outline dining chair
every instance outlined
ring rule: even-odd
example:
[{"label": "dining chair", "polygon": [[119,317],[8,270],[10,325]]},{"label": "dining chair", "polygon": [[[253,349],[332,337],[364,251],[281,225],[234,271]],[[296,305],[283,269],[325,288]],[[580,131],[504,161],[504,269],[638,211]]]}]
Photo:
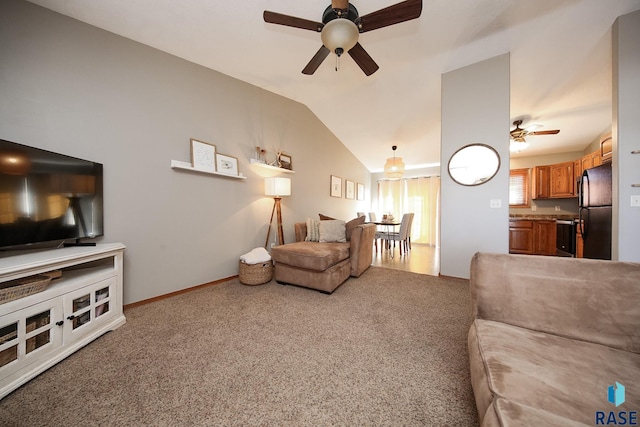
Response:
[{"label": "dining chair", "polygon": [[369,212],[369,222],[376,222],[377,218],[376,220],[376,214],[373,212]]},{"label": "dining chair", "polygon": [[399,242],[400,254],[401,256],[403,253],[403,248],[405,255],[410,248],[410,243],[409,243],[411,227],[414,213],[407,213],[403,215],[400,226],[400,231],[391,233],[383,237],[388,240],[387,244],[390,245],[392,241],[395,249],[395,241]]},{"label": "dining chair", "polygon": [[357,212],[357,216],[358,218],[361,217],[365,216],[365,213],[363,212]]}]

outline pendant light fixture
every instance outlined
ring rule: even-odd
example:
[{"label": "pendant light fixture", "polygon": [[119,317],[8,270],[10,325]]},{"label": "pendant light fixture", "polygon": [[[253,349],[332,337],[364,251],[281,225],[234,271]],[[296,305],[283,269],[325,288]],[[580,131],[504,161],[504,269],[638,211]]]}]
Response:
[{"label": "pendant light fixture", "polygon": [[393,158],[388,158],[384,166],[384,177],[392,179],[398,179],[402,177],[404,173],[405,167],[401,157],[395,157],[395,152],[398,146],[392,146],[393,154]]}]

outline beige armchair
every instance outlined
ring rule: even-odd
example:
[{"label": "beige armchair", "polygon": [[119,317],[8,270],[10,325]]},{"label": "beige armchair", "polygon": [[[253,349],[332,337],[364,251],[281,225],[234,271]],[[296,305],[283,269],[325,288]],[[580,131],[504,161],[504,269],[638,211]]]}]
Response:
[{"label": "beige armchair", "polygon": [[334,242],[330,243],[304,241],[307,234],[306,223],[295,223],[295,230],[296,242],[274,247],[271,254],[275,264],[275,279],[282,284],[292,284],[314,289],[330,294],[351,276],[358,277],[368,269],[371,264],[373,247],[373,240],[376,228],[374,224],[361,224],[347,229],[347,241],[343,243]]}]

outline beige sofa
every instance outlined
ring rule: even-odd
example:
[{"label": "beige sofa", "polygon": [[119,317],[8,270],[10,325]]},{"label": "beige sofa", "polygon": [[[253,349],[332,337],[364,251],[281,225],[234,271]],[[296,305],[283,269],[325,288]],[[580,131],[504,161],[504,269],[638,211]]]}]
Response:
[{"label": "beige sofa", "polygon": [[[478,411],[482,426],[563,426],[596,425],[597,416],[609,419],[611,410],[618,417],[620,411],[632,412],[640,410],[640,264],[595,260],[537,256],[478,253],[472,258],[470,284],[474,320],[468,335],[471,379]],[[626,402],[618,407],[608,402],[608,388],[617,382],[626,388]]]},{"label": "beige sofa", "polygon": [[374,224],[363,224],[347,227],[346,234],[347,241],[342,243],[338,242],[325,243],[304,241],[307,234],[306,223],[295,223],[296,242],[279,246],[272,247],[271,255],[275,263],[275,280],[282,284],[292,284],[314,289],[330,294],[351,276],[358,277],[371,266],[373,250],[373,242],[376,228]]}]

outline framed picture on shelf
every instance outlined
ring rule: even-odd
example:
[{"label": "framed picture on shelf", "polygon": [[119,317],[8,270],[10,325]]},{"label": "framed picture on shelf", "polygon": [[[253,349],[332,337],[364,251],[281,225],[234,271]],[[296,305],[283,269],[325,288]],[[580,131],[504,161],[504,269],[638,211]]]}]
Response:
[{"label": "framed picture on shelf", "polygon": [[355,199],[355,184],[353,181],[347,180],[345,182],[345,198],[348,199]]},{"label": "framed picture on shelf", "polygon": [[330,196],[333,197],[341,198],[342,196],[342,179],[339,177],[331,175],[330,178]]},{"label": "framed picture on shelf", "polygon": [[216,172],[216,146],[212,144],[191,138],[191,166],[197,169]]},{"label": "framed picture on shelf", "polygon": [[233,176],[239,176],[238,163],[238,159],[235,157],[218,153],[216,153],[216,164],[217,172]]},{"label": "framed picture on shelf", "polygon": [[283,153],[280,153],[278,157],[278,162],[281,168],[285,169],[292,170],[292,165],[291,156],[288,155]]},{"label": "framed picture on shelf", "polygon": [[358,183],[357,186],[357,193],[356,191],[357,196],[357,200],[361,201],[365,200],[365,196],[364,191],[365,193],[365,188],[364,184]]}]

